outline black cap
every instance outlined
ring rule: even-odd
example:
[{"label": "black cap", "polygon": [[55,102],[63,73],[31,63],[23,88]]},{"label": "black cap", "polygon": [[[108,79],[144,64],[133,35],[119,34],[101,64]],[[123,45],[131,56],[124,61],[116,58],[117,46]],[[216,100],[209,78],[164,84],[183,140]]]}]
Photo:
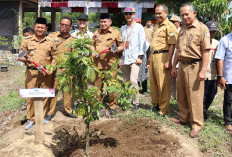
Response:
[{"label": "black cap", "polygon": [[46,18],[38,18],[40,17],[36,18],[35,24],[43,24],[47,25],[47,21]]},{"label": "black cap", "polygon": [[106,13],[102,13],[100,16],[100,19],[111,19],[111,18],[110,14]]},{"label": "black cap", "polygon": [[88,15],[86,14],[81,14],[78,18],[78,20],[87,20],[88,22]]},{"label": "black cap", "polygon": [[218,31],[218,29],[216,23],[212,21],[209,21],[204,24],[208,27],[209,31]]}]

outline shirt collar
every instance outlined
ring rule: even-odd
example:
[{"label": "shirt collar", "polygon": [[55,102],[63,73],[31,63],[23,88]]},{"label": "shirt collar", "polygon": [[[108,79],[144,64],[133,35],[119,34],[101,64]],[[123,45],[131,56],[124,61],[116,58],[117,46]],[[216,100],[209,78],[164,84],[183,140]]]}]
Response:
[{"label": "shirt collar", "polygon": [[33,35],[31,40],[38,41],[36,42],[41,42],[45,40],[46,40],[46,36],[45,35],[43,39],[39,41],[36,37],[37,36]]},{"label": "shirt collar", "polygon": [[[111,32],[110,33],[114,30],[113,29],[110,25],[110,27],[107,32]],[[99,29],[99,33],[102,33],[104,31],[101,29]]]},{"label": "shirt collar", "polygon": [[158,25],[166,25],[168,22],[169,21],[167,17],[161,24]]},{"label": "shirt collar", "polygon": [[[70,36],[69,32],[64,38],[66,39],[70,37]],[[62,38],[64,37],[62,37],[60,32],[59,31],[57,36]]]},{"label": "shirt collar", "polygon": [[198,27],[197,26],[199,23],[200,22],[196,19],[195,19],[192,24],[193,25],[187,26],[185,25],[186,28],[194,27]]}]

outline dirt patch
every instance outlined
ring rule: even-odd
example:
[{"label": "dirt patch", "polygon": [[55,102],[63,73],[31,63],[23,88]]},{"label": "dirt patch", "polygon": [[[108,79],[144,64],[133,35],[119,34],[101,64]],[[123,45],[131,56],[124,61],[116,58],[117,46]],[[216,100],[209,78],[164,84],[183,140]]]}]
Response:
[{"label": "dirt patch", "polygon": [[[114,120],[97,123],[91,126],[91,128],[95,128],[91,132],[90,150],[93,157],[102,156],[112,157],[115,156],[121,157],[122,156],[161,156],[165,157],[174,156],[184,156],[180,150],[182,148],[178,140],[174,136],[166,134],[155,121],[148,119],[136,119],[124,120],[120,119],[118,120]],[[59,140],[59,142],[54,145],[50,145],[50,147],[55,155],[55,156],[60,157],[64,157],[69,156],[74,157],[83,155],[83,151],[85,147],[85,140],[83,135],[78,134],[75,128],[71,128],[66,126],[62,126],[55,129],[55,136],[53,136],[53,140]]]},{"label": "dirt patch", "polygon": [[[96,122],[91,125],[91,138],[90,145],[91,157],[111,157],[131,156],[156,157],[160,156],[165,157],[174,156],[199,156],[197,146],[198,145],[188,140],[184,140],[181,136],[174,133],[174,130],[167,130],[162,127],[153,120],[144,118],[142,119],[132,119],[128,120],[120,119],[102,119]],[[2,148],[0,149],[0,153],[2,157],[25,156],[72,157],[82,156],[85,148],[85,141],[84,134],[85,126],[81,118],[73,119],[65,116],[60,112],[58,111],[52,121],[45,128],[45,145],[39,145],[34,143],[35,138],[34,135],[35,127],[27,131],[24,130],[24,126],[17,126],[3,135],[0,139],[2,143]],[[189,145],[197,147],[189,150]],[[172,134],[168,134],[170,131]]]}]

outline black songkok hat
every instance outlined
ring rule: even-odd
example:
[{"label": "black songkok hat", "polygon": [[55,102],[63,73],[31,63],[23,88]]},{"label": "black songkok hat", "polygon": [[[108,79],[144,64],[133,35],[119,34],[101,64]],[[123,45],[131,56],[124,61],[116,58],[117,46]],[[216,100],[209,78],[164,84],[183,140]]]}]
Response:
[{"label": "black songkok hat", "polygon": [[43,24],[47,25],[47,22],[46,18],[36,18],[35,24]]},{"label": "black songkok hat", "polygon": [[102,13],[100,16],[100,19],[111,19],[111,18],[110,14],[106,13]]}]

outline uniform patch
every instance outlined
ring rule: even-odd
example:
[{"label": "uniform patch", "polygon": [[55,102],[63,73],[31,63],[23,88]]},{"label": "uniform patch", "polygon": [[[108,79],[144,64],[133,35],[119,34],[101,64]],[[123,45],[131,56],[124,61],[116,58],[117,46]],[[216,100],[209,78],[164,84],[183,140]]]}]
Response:
[{"label": "uniform patch", "polygon": [[55,38],[55,42],[59,42],[59,39],[57,38]]},{"label": "uniform patch", "polygon": [[210,35],[207,31],[206,36],[207,37],[208,37],[209,39]]},{"label": "uniform patch", "polygon": [[170,38],[171,37],[175,36],[174,32],[171,32],[170,34]]},{"label": "uniform patch", "polygon": [[35,53],[33,49],[30,53],[31,55],[35,55],[33,54]]}]

